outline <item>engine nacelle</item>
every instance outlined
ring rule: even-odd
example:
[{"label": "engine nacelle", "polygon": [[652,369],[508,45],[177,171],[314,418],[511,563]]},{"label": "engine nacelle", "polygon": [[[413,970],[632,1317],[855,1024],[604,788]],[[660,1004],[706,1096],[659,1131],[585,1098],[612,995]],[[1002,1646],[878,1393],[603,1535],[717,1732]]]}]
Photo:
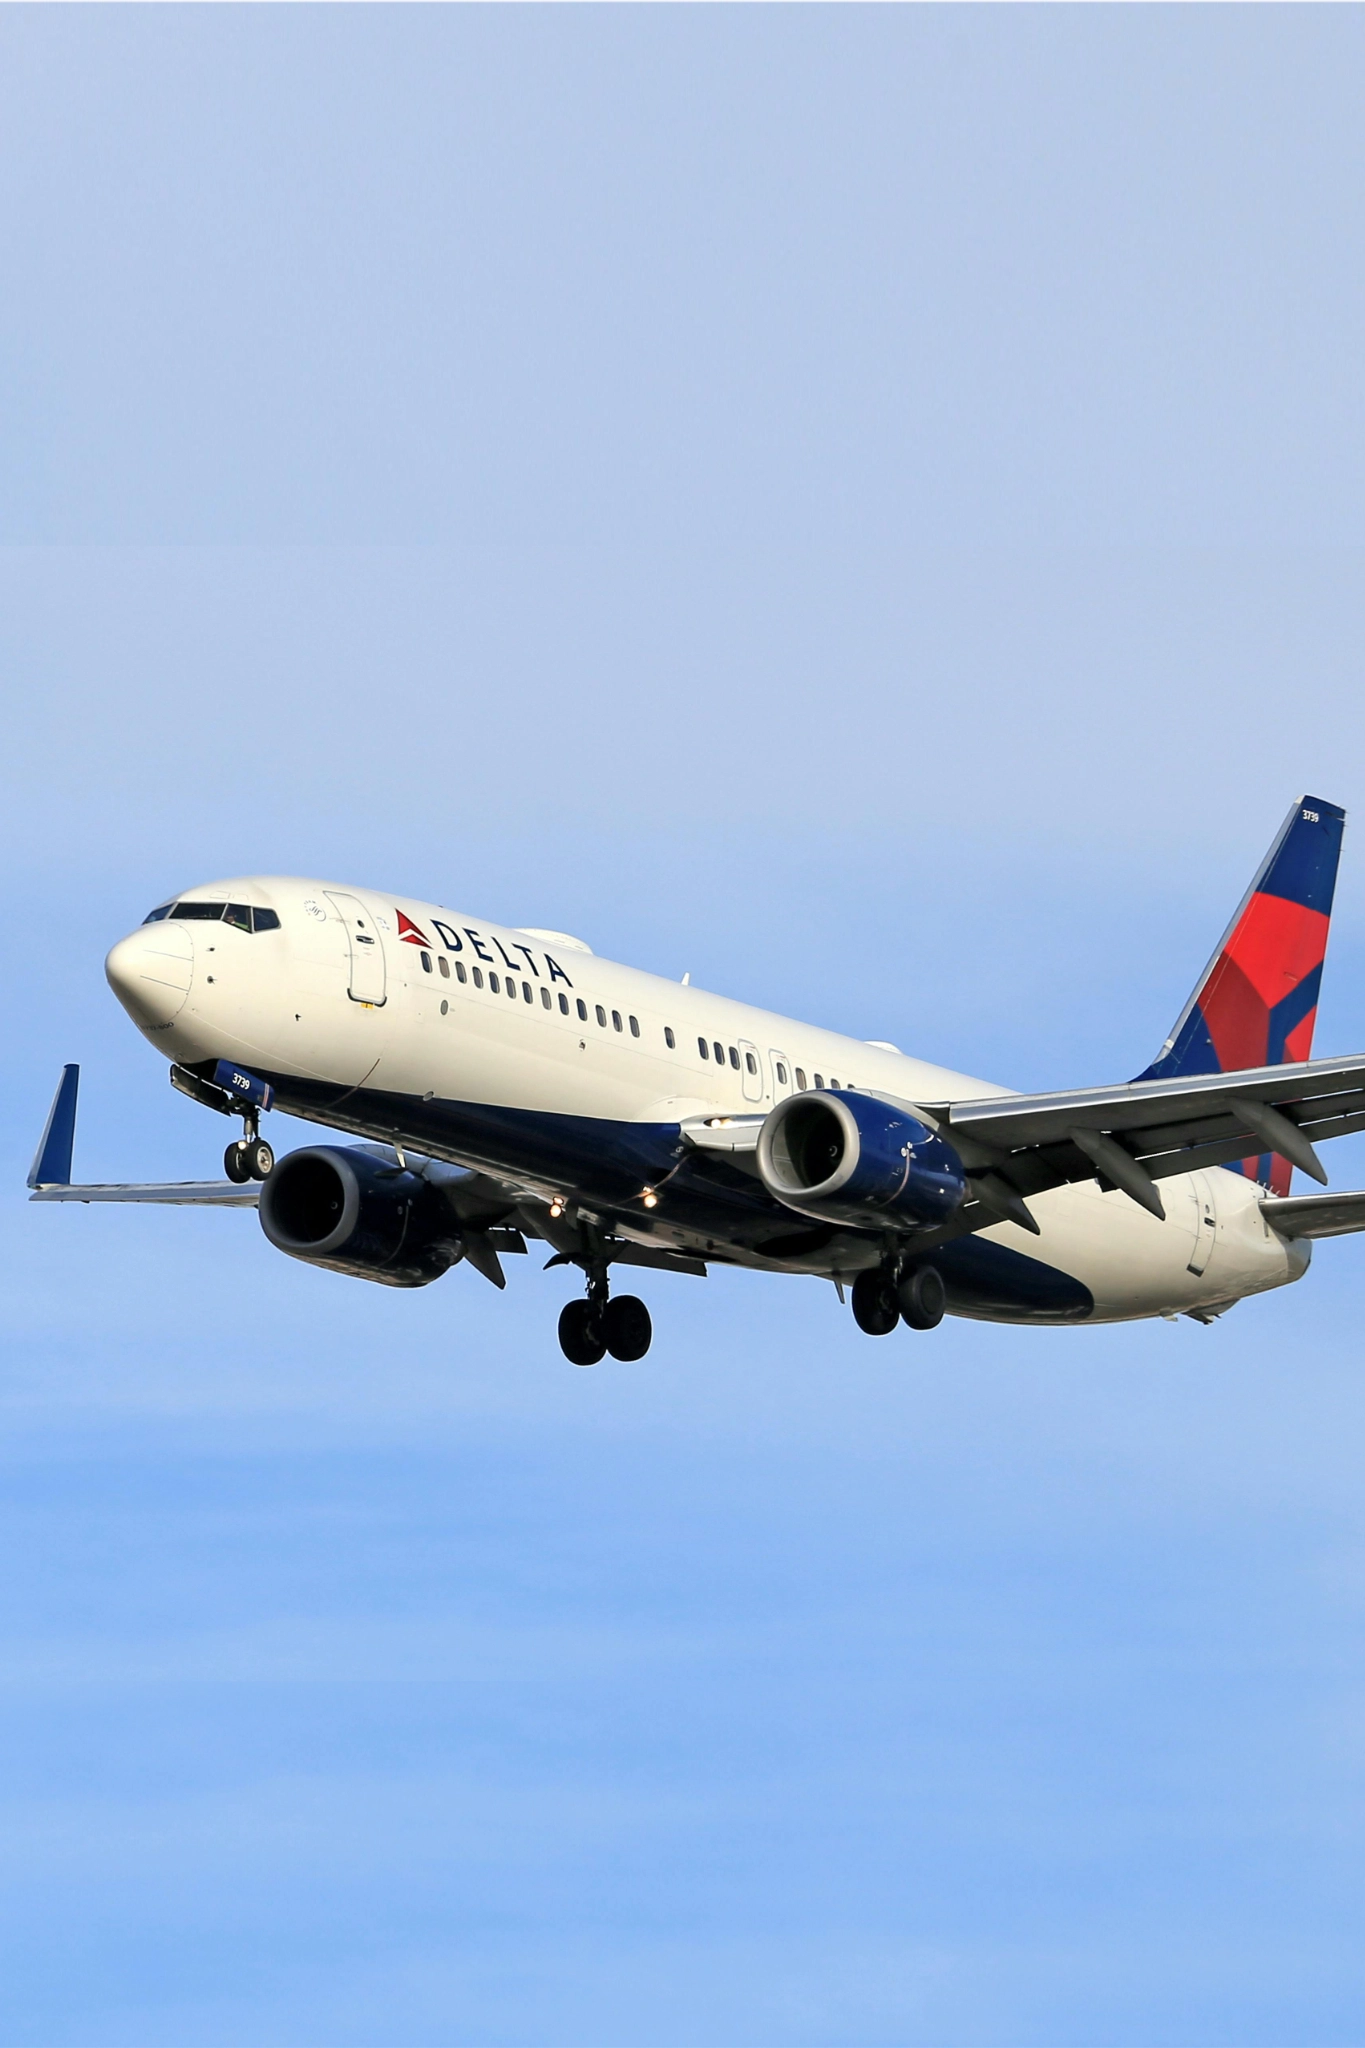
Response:
[{"label": "engine nacelle", "polygon": [[924,1228],[941,1223],[962,1203],[966,1190],[965,1172],[956,1153],[919,1118],[869,1095],[851,1091],[816,1091],[791,1096],[772,1109],[760,1131],[757,1150],[758,1168],[767,1191],[787,1207],[824,1221],[868,1225],[880,1221]]},{"label": "engine nacelle", "polygon": [[392,1286],[418,1287],[439,1278],[462,1255],[457,1226],[441,1194],[418,1175],[355,1148],[316,1146],[289,1153],[276,1164],[262,1187],[258,1214],[265,1233],[275,1247],[308,1263]]}]

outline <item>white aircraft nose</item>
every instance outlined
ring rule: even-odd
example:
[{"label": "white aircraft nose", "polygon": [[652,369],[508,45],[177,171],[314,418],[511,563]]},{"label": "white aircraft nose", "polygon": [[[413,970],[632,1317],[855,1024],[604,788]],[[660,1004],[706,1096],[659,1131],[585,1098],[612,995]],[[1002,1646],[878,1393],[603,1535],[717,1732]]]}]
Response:
[{"label": "white aircraft nose", "polygon": [[135,1022],[144,1027],[163,1028],[170,1024],[182,1009],[190,989],[194,962],[193,941],[181,924],[162,922],[140,928],[114,946],[106,958],[105,972],[112,989]]}]

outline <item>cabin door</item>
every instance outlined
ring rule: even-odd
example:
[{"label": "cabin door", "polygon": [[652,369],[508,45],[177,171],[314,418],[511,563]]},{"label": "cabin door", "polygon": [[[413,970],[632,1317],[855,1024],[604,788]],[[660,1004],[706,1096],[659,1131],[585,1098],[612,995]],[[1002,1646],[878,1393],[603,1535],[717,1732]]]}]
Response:
[{"label": "cabin door", "polygon": [[352,1000],[373,1006],[382,1006],[386,999],[386,966],[382,937],[368,908],[354,896],[340,892],[326,891],[329,901],[346,928],[350,952],[349,994]]}]

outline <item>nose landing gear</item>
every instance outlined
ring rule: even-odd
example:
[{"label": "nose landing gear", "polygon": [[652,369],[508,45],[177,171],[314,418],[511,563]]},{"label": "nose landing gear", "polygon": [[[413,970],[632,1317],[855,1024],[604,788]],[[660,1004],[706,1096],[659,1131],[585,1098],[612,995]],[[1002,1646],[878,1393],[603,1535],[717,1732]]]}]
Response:
[{"label": "nose landing gear", "polygon": [[652,1322],[645,1302],[630,1294],[609,1298],[606,1266],[596,1266],[590,1270],[587,1299],[568,1302],[560,1315],[557,1331],[561,1348],[570,1362],[580,1366],[596,1365],[606,1353],[624,1363],[640,1359],[648,1351],[652,1338]]},{"label": "nose landing gear", "polygon": [[229,1144],[224,1155],[224,1169],[228,1179],[239,1185],[251,1180],[264,1181],[273,1168],[275,1161],[272,1147],[264,1139],[248,1137]]},{"label": "nose landing gear", "polygon": [[241,1185],[251,1180],[263,1181],[273,1169],[276,1160],[271,1146],[259,1137],[259,1115],[273,1106],[274,1094],[270,1084],[220,1058],[210,1069],[194,1069],[172,1064],[169,1077],[173,1087],[191,1099],[227,1117],[242,1117],[243,1137],[228,1146],[224,1155],[224,1171],[231,1182]]},{"label": "nose landing gear", "polygon": [[224,1155],[224,1169],[228,1179],[237,1184],[244,1184],[251,1180],[264,1181],[272,1170],[275,1162],[273,1147],[259,1136],[257,1112],[252,1108],[244,1114],[244,1137],[229,1144]]}]

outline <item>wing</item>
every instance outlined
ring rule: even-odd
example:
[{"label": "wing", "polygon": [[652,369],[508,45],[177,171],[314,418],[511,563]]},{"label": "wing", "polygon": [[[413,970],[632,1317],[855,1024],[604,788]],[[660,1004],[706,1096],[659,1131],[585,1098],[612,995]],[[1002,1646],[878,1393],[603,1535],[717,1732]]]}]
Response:
[{"label": "wing", "polygon": [[80,1066],[68,1063],[63,1070],[27,1181],[33,1201],[117,1202],[183,1204],[240,1207],[255,1207],[260,1197],[258,1184],[239,1185],[228,1181],[157,1184],[72,1184],[71,1176]]},{"label": "wing", "polygon": [[1097,1174],[1158,1214],[1163,1214],[1156,1182],[1171,1175],[1234,1162],[1265,1148],[1278,1153],[1324,1184],[1327,1176],[1313,1146],[1321,1141],[1365,1129],[1365,1058],[1356,1057],[1133,1083],[1096,1090],[1026,1096],[1018,1095],[929,1106],[969,1166],[999,1173],[1022,1197]]},{"label": "wing", "polygon": [[1365,1230],[1365,1192],[1345,1192],[1320,1196],[1268,1199],[1261,1204],[1262,1213],[1270,1225],[1281,1235],[1292,1238],[1323,1238]]},{"label": "wing", "polygon": [[256,1208],[260,1197],[260,1185],[255,1183],[243,1185],[223,1181],[152,1184],[62,1184],[37,1187],[30,1193],[30,1200],[40,1202],[83,1202],[150,1203]]}]

